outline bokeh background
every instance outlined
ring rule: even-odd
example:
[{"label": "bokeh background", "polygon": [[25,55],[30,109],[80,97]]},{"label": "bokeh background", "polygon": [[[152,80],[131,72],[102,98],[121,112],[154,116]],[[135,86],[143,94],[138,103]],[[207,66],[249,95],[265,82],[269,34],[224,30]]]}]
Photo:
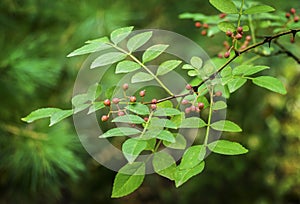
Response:
[{"label": "bokeh background", "polygon": [[[250,150],[246,155],[229,157],[218,155],[212,155],[207,159],[205,171],[178,189],[168,180],[156,175],[148,175],[141,188],[129,196],[119,199],[110,199],[113,180],[115,173],[95,162],[85,151],[78,140],[71,118],[49,128],[47,119],[30,124],[23,123],[20,119],[36,109],[46,107],[70,108],[74,81],[77,73],[86,57],[65,58],[67,54],[79,47],[87,40],[107,35],[116,28],[132,25],[137,29],[154,28],[170,30],[189,37],[203,47],[212,58],[221,50],[222,37],[207,38],[202,36],[191,20],[181,20],[177,16],[184,12],[201,12],[207,14],[219,14],[216,10],[209,5],[208,1],[191,0],[187,1],[171,0],[136,1],[130,0],[125,1],[93,0],[87,1],[65,0],[60,1],[44,0],[0,0],[0,172],[0,203],[106,203],[118,204],[129,203],[134,204],[143,203],[147,204],[170,203],[174,204],[197,203],[259,203],[300,203],[300,65],[283,55],[270,58],[263,58],[259,62],[267,64],[272,68],[265,73],[279,78],[283,81],[288,91],[286,96],[271,93],[248,83],[233,95],[228,102],[228,118],[238,123],[244,129],[243,133],[233,136],[223,136],[240,142]],[[291,0],[288,4],[284,1],[261,1],[287,12],[292,6],[300,11],[300,3],[296,0]],[[300,58],[298,38],[295,44],[290,44],[289,37],[280,40]]]}]

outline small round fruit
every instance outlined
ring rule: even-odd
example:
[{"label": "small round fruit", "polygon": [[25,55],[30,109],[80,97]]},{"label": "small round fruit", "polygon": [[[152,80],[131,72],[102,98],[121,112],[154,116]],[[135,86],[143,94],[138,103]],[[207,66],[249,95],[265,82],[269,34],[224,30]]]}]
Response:
[{"label": "small round fruit", "polygon": [[125,85],[124,83],[122,87],[125,92],[128,88],[129,86],[126,82]]},{"label": "small round fruit", "polygon": [[247,35],[246,38],[247,41],[251,41],[251,39],[252,39],[250,35]]},{"label": "small round fruit", "polygon": [[240,33],[244,32],[243,31],[243,26],[242,28],[241,26],[237,28],[237,32]]},{"label": "small round fruit", "polygon": [[230,37],[231,37],[233,33],[231,32],[233,31],[227,30],[226,33],[227,36]]},{"label": "small round fruit", "polygon": [[202,30],[201,33],[202,36],[206,36],[207,34],[207,30]]},{"label": "small round fruit", "polygon": [[118,104],[120,101],[120,99],[118,98],[113,98],[112,101],[114,104]]},{"label": "small round fruit", "polygon": [[294,18],[294,22],[298,22],[299,20],[299,16],[295,16]]},{"label": "small round fruit", "polygon": [[204,22],[203,27],[207,29],[208,27],[209,29],[209,26],[206,22],[205,24]]},{"label": "small round fruit", "polygon": [[150,107],[153,111],[154,110],[157,108],[157,105],[155,104],[151,104]]},{"label": "small round fruit", "polygon": [[238,33],[239,34],[236,34],[235,38],[238,40],[242,39],[243,35],[242,37],[242,34]]},{"label": "small round fruit", "polygon": [[103,103],[105,106],[110,106],[111,104],[110,100],[109,99],[105,99]]},{"label": "small round fruit", "polygon": [[192,112],[196,111],[196,108],[193,104],[190,108]]},{"label": "small round fruit", "polygon": [[202,25],[200,22],[195,22],[195,27],[200,28]]},{"label": "small round fruit", "polygon": [[220,15],[219,13],[219,18],[223,19],[224,18],[225,18],[227,14],[225,13],[221,13]]},{"label": "small round fruit", "polygon": [[119,111],[118,114],[118,116],[122,116],[126,114],[122,111]]},{"label": "small round fruit", "polygon": [[205,105],[203,104],[205,103],[200,102],[198,103],[198,107],[201,111],[203,109]]},{"label": "small round fruit", "polygon": [[158,103],[157,102],[157,99],[152,99],[151,103],[154,104]]},{"label": "small round fruit", "polygon": [[184,98],[181,102],[181,104],[185,105],[189,103],[189,101],[185,99]]},{"label": "small round fruit", "polygon": [[295,8],[291,8],[290,11],[292,14],[295,14],[296,12]]},{"label": "small round fruit", "polygon": [[129,100],[130,98],[130,102],[136,102],[136,97],[134,96],[130,96]]},{"label": "small round fruit", "polygon": [[224,53],[224,57],[227,58],[230,56],[230,52],[228,51]]},{"label": "small round fruit", "polygon": [[222,96],[222,92],[220,91],[216,91],[215,94],[216,97],[218,97]]},{"label": "small round fruit", "polygon": [[223,58],[223,54],[222,53],[218,53],[218,58]]},{"label": "small round fruit", "polygon": [[191,112],[191,108],[189,107],[188,106],[185,110],[186,115],[187,114]]},{"label": "small round fruit", "polygon": [[189,84],[187,84],[185,88],[188,90],[192,90],[192,86]]},{"label": "small round fruit", "polygon": [[105,122],[106,121],[110,118],[109,117],[108,115],[104,115],[101,117],[101,121]]},{"label": "small round fruit", "polygon": [[139,92],[139,95],[142,97],[146,96],[145,95],[145,90],[143,90]]},{"label": "small round fruit", "polygon": [[150,119],[147,117],[145,117],[144,120],[146,122]]},{"label": "small round fruit", "polygon": [[291,13],[290,15],[290,13],[286,13],[285,16],[286,18],[290,18]]}]

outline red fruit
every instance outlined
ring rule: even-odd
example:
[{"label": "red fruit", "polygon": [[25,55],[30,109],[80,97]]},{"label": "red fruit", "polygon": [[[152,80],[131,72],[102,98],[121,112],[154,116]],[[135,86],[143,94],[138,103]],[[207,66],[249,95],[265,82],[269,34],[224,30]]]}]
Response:
[{"label": "red fruit", "polygon": [[203,109],[205,105],[203,104],[205,103],[200,102],[198,103],[198,107],[201,111]]},{"label": "red fruit", "polygon": [[250,35],[247,35],[246,38],[247,41],[251,41],[251,39],[252,39]]},{"label": "red fruit", "polygon": [[111,104],[110,100],[109,99],[105,99],[103,103],[104,103],[105,106],[110,106]]},{"label": "red fruit", "polygon": [[108,115],[104,115],[101,117],[101,121],[105,122],[106,121],[110,118],[109,117]]},{"label": "red fruit", "polygon": [[145,117],[144,120],[146,122],[150,119],[147,117]]},{"label": "red fruit", "polygon": [[154,104],[158,103],[157,102],[157,99],[152,99],[151,103]]},{"label": "red fruit", "polygon": [[228,51],[224,53],[224,57],[227,58],[230,56],[230,52]]},{"label": "red fruit", "polygon": [[204,22],[203,27],[207,29],[208,27],[209,29],[209,26],[206,22],[205,24]]},{"label": "red fruit", "polygon": [[229,37],[231,37],[233,33],[229,30],[227,32],[226,30],[226,35]]},{"label": "red fruit", "polygon": [[243,35],[242,37],[242,34],[238,33],[239,34],[236,34],[235,38],[238,40],[242,39]]},{"label": "red fruit", "polygon": [[221,13],[220,15],[219,13],[219,18],[221,18],[221,19],[226,17],[227,14],[223,13]]},{"label": "red fruit", "polygon": [[130,98],[130,102],[136,102],[136,97],[134,96],[130,96],[129,100]]},{"label": "red fruit", "polygon": [[187,84],[185,88],[188,90],[192,90],[192,86],[189,84]]},{"label": "red fruit", "polygon": [[192,112],[193,110],[193,112],[196,111],[196,108],[193,104],[190,108]]},{"label": "red fruit", "polygon": [[223,54],[222,53],[218,53],[218,58],[223,58]]},{"label": "red fruit", "polygon": [[291,37],[290,40],[291,43],[295,43],[295,38],[293,37]]},{"label": "red fruit", "polygon": [[222,92],[220,91],[216,91],[215,94],[216,97],[218,97],[222,96]]},{"label": "red fruit", "polygon": [[298,22],[299,21],[299,17],[297,16],[294,17],[294,22]]},{"label": "red fruit", "polygon": [[145,90],[143,90],[139,92],[139,95],[142,97],[146,96],[145,95]]},{"label": "red fruit", "polygon": [[195,27],[200,28],[202,25],[200,22],[195,22]]},{"label": "red fruit", "polygon": [[290,13],[286,13],[285,16],[286,18],[290,18],[291,13],[290,15]]},{"label": "red fruit", "polygon": [[295,8],[291,8],[290,11],[292,14],[295,14],[296,12]]},{"label": "red fruit", "polygon": [[247,46],[246,45],[242,45],[240,48],[240,50],[242,50],[246,48]]},{"label": "red fruit", "polygon": [[189,100],[183,99],[181,103],[184,105],[188,104],[190,102],[188,101]]},{"label": "red fruit", "polygon": [[201,35],[206,36],[207,34],[207,30],[202,30],[201,33]]},{"label": "red fruit", "polygon": [[157,108],[157,105],[155,104],[151,104],[150,107],[153,111],[154,110]]},{"label": "red fruit", "polygon": [[118,104],[120,100],[119,98],[113,98],[112,101],[114,104]]},{"label": "red fruit", "polygon": [[244,32],[243,31],[243,26],[242,28],[241,26],[237,28],[237,32],[240,33]]},{"label": "red fruit", "polygon": [[118,116],[122,116],[126,114],[122,111],[119,111],[118,114]]},{"label": "red fruit", "polygon": [[196,112],[199,113],[200,111],[200,110],[197,106],[196,108]]},{"label": "red fruit", "polygon": [[128,88],[129,86],[126,82],[125,85],[124,83],[122,87],[125,92]]},{"label": "red fruit", "polygon": [[191,112],[191,108],[189,107],[188,106],[185,110],[185,114],[186,112],[187,114]]}]

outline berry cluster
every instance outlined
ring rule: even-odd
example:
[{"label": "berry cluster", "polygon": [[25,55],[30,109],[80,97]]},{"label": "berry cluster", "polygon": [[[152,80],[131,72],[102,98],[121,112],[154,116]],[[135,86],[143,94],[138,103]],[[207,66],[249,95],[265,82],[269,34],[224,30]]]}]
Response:
[{"label": "berry cluster", "polygon": [[289,13],[288,11],[285,15],[286,18],[290,20],[291,16],[293,17],[291,20],[296,23],[297,22],[299,21],[299,15],[296,14],[296,9],[295,8],[291,8]]},{"label": "berry cluster", "polygon": [[[201,33],[201,35],[206,36],[208,32],[208,30],[210,26],[209,27],[208,23],[200,22],[201,21],[196,21],[194,25],[195,25],[195,27],[200,29],[201,28],[202,28]],[[221,13],[220,15],[219,13],[219,18],[221,19],[225,18],[227,14],[223,13]]]}]

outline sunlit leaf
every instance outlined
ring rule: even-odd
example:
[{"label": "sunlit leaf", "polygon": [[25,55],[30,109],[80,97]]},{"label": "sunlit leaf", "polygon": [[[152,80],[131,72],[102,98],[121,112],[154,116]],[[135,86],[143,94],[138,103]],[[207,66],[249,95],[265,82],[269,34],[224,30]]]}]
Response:
[{"label": "sunlit leaf", "polygon": [[229,14],[237,14],[238,12],[237,8],[233,2],[232,0],[209,0],[210,3],[217,9],[221,12]]},{"label": "sunlit leaf", "polygon": [[101,138],[105,138],[117,136],[124,136],[135,135],[139,133],[141,133],[141,131],[137,129],[133,128],[125,127],[117,127],[119,128],[114,128],[109,130],[103,134],[98,137]]},{"label": "sunlit leaf", "polygon": [[126,58],[127,56],[126,54],[121,52],[115,52],[117,51],[113,52],[106,53],[100,56],[93,61],[91,65],[91,69],[98,67],[105,66],[105,65],[109,65],[122,60]]},{"label": "sunlit leaf", "polygon": [[233,75],[238,75],[247,76],[252,75],[259,72],[270,68],[267,66],[261,66],[245,65],[241,65],[236,67],[235,67],[232,72]]},{"label": "sunlit leaf", "polygon": [[180,128],[201,128],[207,125],[201,118],[197,117],[191,117],[183,119],[182,124],[181,122]]},{"label": "sunlit leaf", "polygon": [[127,115],[119,116],[113,119],[112,122],[130,123],[131,124],[141,124],[145,122],[144,119],[143,119],[140,117],[136,115],[133,115],[129,114]]},{"label": "sunlit leaf", "polygon": [[59,111],[61,111],[61,109],[57,108],[43,108],[36,110],[32,112],[27,116],[21,119],[24,121],[30,123],[36,120],[44,118],[49,117],[55,113]]},{"label": "sunlit leaf", "polygon": [[164,62],[160,65],[158,66],[160,67],[158,67],[156,75],[162,75],[166,74],[174,69],[181,64],[182,61],[178,60],[169,60]]},{"label": "sunlit leaf", "polygon": [[256,5],[254,6],[253,6],[247,9],[242,13],[247,14],[252,14],[263,13],[275,11],[276,10],[272,7],[267,5]]},{"label": "sunlit leaf", "polygon": [[90,107],[88,113],[89,114],[101,109],[105,107],[105,104],[104,106],[103,101],[99,102],[93,102],[93,103]]},{"label": "sunlit leaf", "polygon": [[218,101],[214,103],[212,107],[212,110],[219,110],[227,108],[227,104],[223,101]]},{"label": "sunlit leaf", "polygon": [[197,69],[201,69],[203,64],[203,60],[201,58],[194,56],[193,56],[190,61],[191,65],[195,68]]},{"label": "sunlit leaf", "polygon": [[152,117],[149,124],[148,129],[155,128],[164,128],[177,129],[176,123],[175,125],[171,120],[165,119],[161,119],[157,117]]},{"label": "sunlit leaf", "polygon": [[231,80],[227,83],[230,93],[233,93],[234,92],[243,86],[247,81],[247,79],[243,78],[236,78],[232,80]]},{"label": "sunlit leaf", "polygon": [[182,170],[177,167],[176,169],[175,176],[175,185],[177,188],[186,182],[191,178],[202,172],[204,169],[205,164],[203,160],[201,163],[194,167],[190,169],[182,169]]},{"label": "sunlit leaf", "polygon": [[178,109],[172,108],[159,108],[161,109],[157,109],[154,113],[154,116],[168,116],[177,115],[181,113]]},{"label": "sunlit leaf", "polygon": [[134,27],[132,26],[128,27],[126,27],[117,29],[112,32],[110,36],[111,36],[111,40],[116,44],[117,44],[123,40],[130,34]]},{"label": "sunlit leaf", "polygon": [[178,167],[180,170],[185,169],[191,169],[198,165],[201,161],[202,162],[206,154],[206,147],[203,145],[195,145],[190,147],[185,151],[185,152],[182,158],[179,166]]},{"label": "sunlit leaf", "polygon": [[125,107],[128,110],[139,115],[149,115],[150,113],[148,106],[145,105],[140,103],[136,103],[136,104],[129,105]]},{"label": "sunlit leaf", "polygon": [[51,114],[50,121],[50,125],[48,126],[51,126],[70,116],[73,114],[73,110],[60,110],[56,112],[52,115]]},{"label": "sunlit leaf", "polygon": [[127,43],[127,47],[130,52],[132,52],[136,50],[143,45],[150,39],[152,35],[152,31],[148,31],[148,32],[141,33],[134,36],[129,39]]},{"label": "sunlit leaf", "polygon": [[221,31],[225,32],[229,31],[233,32],[237,29],[236,28],[234,24],[229,22],[224,21],[219,23],[218,22],[218,27]]},{"label": "sunlit leaf", "polygon": [[249,151],[240,144],[236,142],[233,142],[225,140],[219,140],[214,142],[213,142],[209,144],[208,143],[208,147],[212,152],[220,154],[229,155],[236,155],[243,154],[248,152]]},{"label": "sunlit leaf", "polygon": [[142,62],[145,63],[150,61],[156,58],[161,54],[167,49],[169,45],[161,44],[157,44],[159,45],[154,45],[148,48],[143,54],[142,58]]},{"label": "sunlit leaf", "polygon": [[143,140],[140,140],[132,138],[131,139],[127,139],[123,144],[122,147],[122,151],[124,155],[128,161],[130,163],[134,162],[134,161],[139,155],[142,151],[146,149],[147,145],[147,141]]},{"label": "sunlit leaf", "polygon": [[174,136],[170,131],[166,130],[162,130],[162,132],[161,130],[157,136],[156,134],[156,138],[158,139],[162,139],[161,140],[173,143],[175,143],[175,138]]},{"label": "sunlit leaf", "polygon": [[155,78],[151,75],[147,73],[143,72],[139,72],[135,74],[134,74],[131,79],[131,82],[134,83],[144,82],[149,81],[154,79]]},{"label": "sunlit leaf", "polygon": [[186,145],[186,139],[182,135],[178,133],[174,133],[173,135],[175,136],[175,142],[173,143],[165,141],[163,141],[164,146],[165,146],[172,149],[178,149],[182,150],[185,149]]},{"label": "sunlit leaf", "polygon": [[152,163],[153,165],[154,171],[158,174],[171,180],[174,180],[174,173],[176,170],[176,164],[174,158],[169,154],[165,152],[158,152],[154,154]]},{"label": "sunlit leaf", "polygon": [[265,88],[274,92],[282,94],[286,94],[287,92],[284,86],[281,81],[276,78],[268,76],[261,76],[253,79],[252,82],[258,86]]},{"label": "sunlit leaf", "polygon": [[234,132],[241,132],[242,130],[238,125],[231,121],[225,120],[222,120],[215,122],[209,126],[212,128],[219,131]]},{"label": "sunlit leaf", "polygon": [[141,68],[141,66],[137,63],[129,60],[126,60],[122,61],[117,64],[115,73],[117,74],[122,73],[127,73],[135,71]]}]

